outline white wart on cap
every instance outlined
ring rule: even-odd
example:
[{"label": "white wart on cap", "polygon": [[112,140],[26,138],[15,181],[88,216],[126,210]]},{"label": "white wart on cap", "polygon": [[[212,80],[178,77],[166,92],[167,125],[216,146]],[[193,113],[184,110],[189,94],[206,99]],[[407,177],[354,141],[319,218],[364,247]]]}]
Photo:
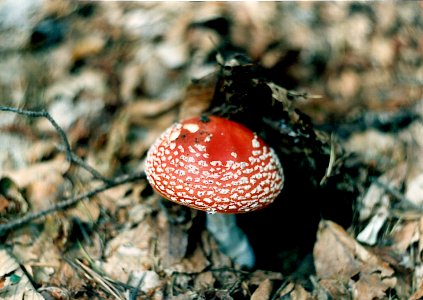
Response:
[{"label": "white wart on cap", "polygon": [[173,125],[164,132],[152,146],[148,152],[146,162],[146,170],[147,178],[154,189],[164,197],[179,204],[212,213],[242,213],[261,209],[273,202],[283,188],[284,180],[283,170],[279,160],[273,150],[269,147],[253,132],[241,124],[219,117],[212,116],[207,118],[197,117],[185,120]]}]

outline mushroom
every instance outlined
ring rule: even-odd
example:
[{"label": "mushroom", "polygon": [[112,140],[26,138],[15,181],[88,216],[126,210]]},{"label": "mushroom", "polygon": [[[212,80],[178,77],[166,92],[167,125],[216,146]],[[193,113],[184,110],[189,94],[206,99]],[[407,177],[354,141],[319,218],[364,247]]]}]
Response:
[{"label": "mushroom", "polygon": [[283,170],[277,156],[271,148],[256,134],[241,124],[219,117],[212,116],[191,118],[174,124],[163,133],[148,151],[145,170],[148,180],[154,189],[164,197],[174,202],[211,213],[243,213],[261,209],[272,203],[279,194],[283,186],[284,180]]},{"label": "mushroom", "polygon": [[283,169],[277,156],[271,148],[253,132],[241,124],[217,116],[191,118],[174,124],[163,133],[152,146],[147,154],[145,171],[149,182],[156,191],[164,197],[179,204],[208,212],[206,223],[207,229],[215,238],[221,250],[238,264],[245,267],[250,268],[254,266],[255,258],[253,250],[245,233],[237,226],[234,214],[253,211],[264,208],[273,202],[279,194],[284,184]]}]

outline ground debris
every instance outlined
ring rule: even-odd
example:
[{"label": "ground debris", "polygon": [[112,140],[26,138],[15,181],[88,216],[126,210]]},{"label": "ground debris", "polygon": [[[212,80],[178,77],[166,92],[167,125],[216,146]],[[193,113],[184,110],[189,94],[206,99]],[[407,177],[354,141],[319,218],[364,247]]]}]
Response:
[{"label": "ground debris", "polygon": [[[0,272],[0,297],[68,299],[421,299],[423,294],[423,183],[422,24],[422,3],[292,2],[225,3],[221,2],[76,2],[37,0],[30,4],[5,0],[0,6],[0,103],[11,107],[49,113],[66,135],[72,153],[50,120],[0,111],[0,226],[88,193],[69,207],[17,225],[12,230],[0,231]],[[237,217],[237,223],[246,233],[256,256],[256,267],[250,270],[242,269],[220,250],[217,242],[205,228],[205,214],[174,205],[160,198],[147,183],[143,172],[146,153],[155,139],[175,121],[200,114],[221,116],[244,124],[265,140],[275,151],[283,164],[286,181],[284,189],[271,208]],[[102,184],[119,183],[101,191]],[[126,174],[136,179],[118,181]],[[99,187],[101,192],[88,194]]]}]

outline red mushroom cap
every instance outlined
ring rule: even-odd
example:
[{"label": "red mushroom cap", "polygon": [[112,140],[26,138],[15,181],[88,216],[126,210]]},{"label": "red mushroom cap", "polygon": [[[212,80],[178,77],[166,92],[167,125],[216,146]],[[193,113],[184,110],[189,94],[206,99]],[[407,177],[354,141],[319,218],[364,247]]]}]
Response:
[{"label": "red mushroom cap", "polygon": [[173,125],[164,132],[152,146],[148,152],[146,162],[146,169],[147,179],[156,191],[166,198],[177,203],[208,212],[229,213],[243,213],[263,208],[273,202],[282,189],[284,181],[283,170],[278,158],[272,149],[265,144],[256,134],[241,124],[219,117],[212,116],[207,118],[197,117],[185,120]]}]

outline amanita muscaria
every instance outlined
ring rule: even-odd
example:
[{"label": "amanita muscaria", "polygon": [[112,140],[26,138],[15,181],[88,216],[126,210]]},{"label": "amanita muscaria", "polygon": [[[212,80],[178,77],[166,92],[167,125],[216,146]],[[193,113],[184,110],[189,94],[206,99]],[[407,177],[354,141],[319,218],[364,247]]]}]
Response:
[{"label": "amanita muscaria", "polygon": [[259,137],[253,132],[241,124],[219,117],[212,116],[208,117],[194,117],[174,124],[161,135],[149,150],[146,161],[146,172],[148,180],[155,190],[171,201],[197,209],[213,213],[242,213],[261,209],[272,203],[279,194],[284,184],[283,169],[277,156],[271,148]]}]

